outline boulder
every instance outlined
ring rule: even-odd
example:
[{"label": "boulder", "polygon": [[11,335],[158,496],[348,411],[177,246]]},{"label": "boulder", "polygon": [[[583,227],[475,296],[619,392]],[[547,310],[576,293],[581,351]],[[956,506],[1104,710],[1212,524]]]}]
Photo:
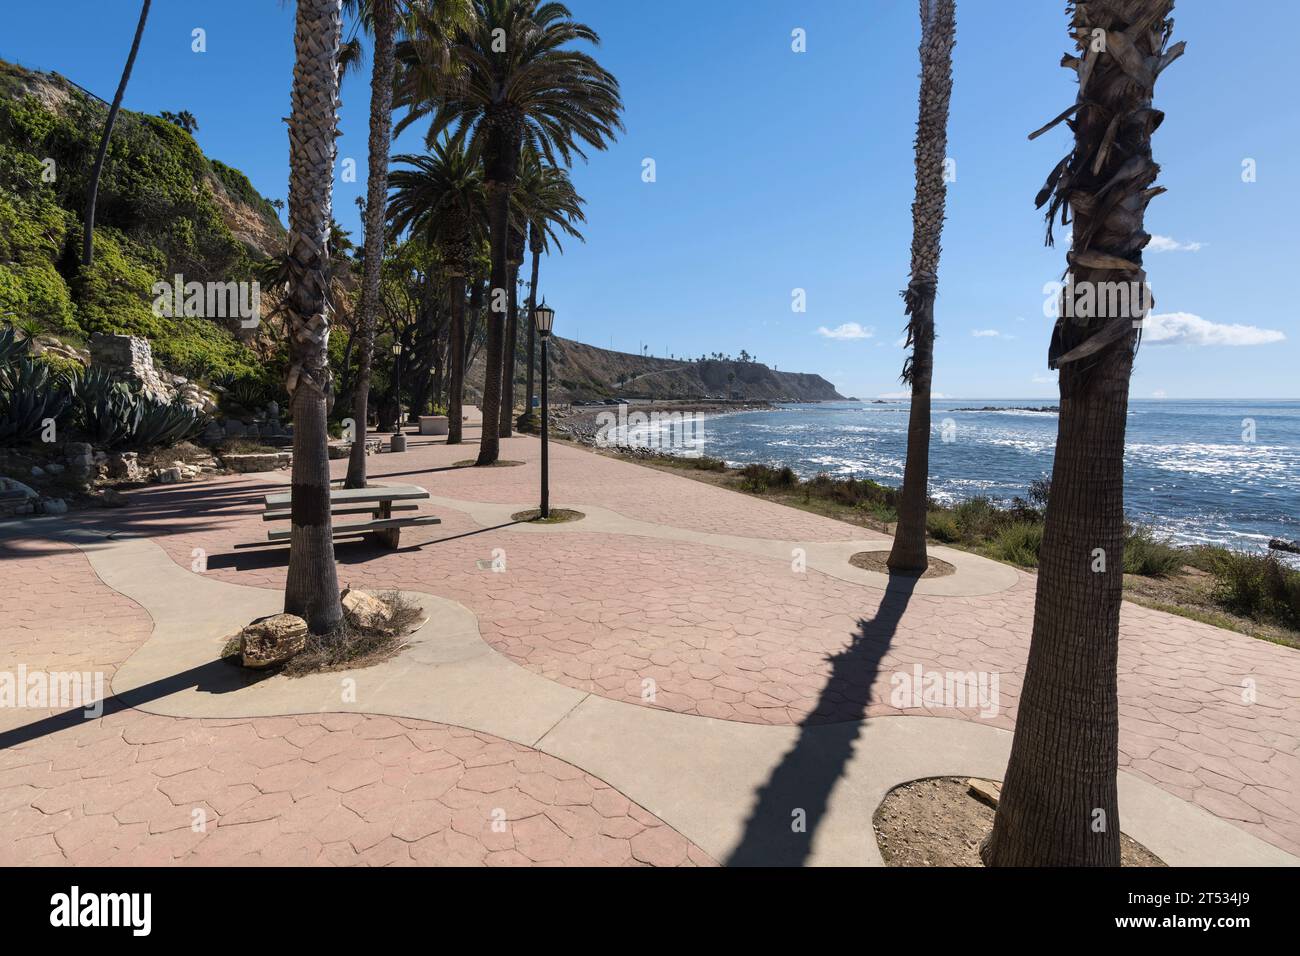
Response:
[{"label": "boulder", "polygon": [[44,467],[45,473],[52,475],[57,475],[63,473],[65,470],[65,466],[57,462],[49,462]]},{"label": "boulder", "polygon": [[120,452],[110,456],[107,463],[108,477],[119,480],[138,480],[141,475],[137,452]]},{"label": "boulder", "polygon": [[384,602],[365,592],[346,588],[342,594],[341,601],[345,618],[354,628],[367,630],[385,625],[390,618],[391,610]]},{"label": "boulder", "polygon": [[259,669],[282,664],[304,649],[309,630],[304,619],[295,615],[282,613],[257,620],[244,628],[240,635],[240,647],[243,666]]},{"label": "boulder", "polygon": [[42,478],[46,476],[46,471],[39,466],[33,466],[30,470],[31,477],[36,478]]},{"label": "boulder", "polygon": [[88,475],[94,472],[96,467],[94,449],[89,443],[72,442],[64,445],[65,462],[70,469],[83,475]]},{"label": "boulder", "polygon": [[153,473],[153,477],[156,482],[166,484],[176,483],[181,481],[184,476],[181,468],[177,466],[167,468],[159,469]]},{"label": "boulder", "polygon": [[51,498],[41,501],[41,512],[47,515],[59,515],[66,514],[68,510],[68,505],[66,501],[62,499]]},{"label": "boulder", "polygon": [[97,497],[97,502],[101,507],[112,508],[117,508],[126,506],[129,502],[128,498],[120,492],[111,488],[104,488]]},{"label": "boulder", "polygon": [[105,367],[132,381],[140,391],[160,401],[171,401],[174,393],[162,380],[153,364],[151,347],[147,339],[136,336],[113,334],[94,333],[89,343],[92,365]]}]

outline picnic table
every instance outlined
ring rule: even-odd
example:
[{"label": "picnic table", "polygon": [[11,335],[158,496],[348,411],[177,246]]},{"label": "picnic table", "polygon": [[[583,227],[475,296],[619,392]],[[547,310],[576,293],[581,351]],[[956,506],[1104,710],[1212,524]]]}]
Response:
[{"label": "picnic table", "polygon": [[[441,519],[429,514],[395,518],[393,512],[418,511],[418,505],[410,502],[430,498],[429,491],[413,485],[392,485],[356,489],[330,488],[331,516],[366,514],[371,518],[367,521],[333,525],[333,537],[371,535],[381,544],[392,549],[399,548],[401,528],[441,524]],[[290,520],[292,496],[287,493],[265,495],[263,521]],[[291,537],[291,529],[268,531],[268,541],[284,541]]]}]

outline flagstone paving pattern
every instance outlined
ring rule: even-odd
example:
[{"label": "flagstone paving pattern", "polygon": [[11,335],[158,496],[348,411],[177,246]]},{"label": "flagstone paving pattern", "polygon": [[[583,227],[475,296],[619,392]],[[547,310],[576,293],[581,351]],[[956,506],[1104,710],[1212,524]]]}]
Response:
[{"label": "flagstone paving pattern", "polygon": [[[980,720],[978,709],[928,708],[890,699],[895,676],[922,669],[998,674],[1000,706],[992,726],[1012,728],[1032,621],[1034,576],[1023,573],[1012,588],[975,598],[893,594],[810,570],[797,574],[790,561],[706,544],[638,535],[584,531],[581,522],[538,533],[483,527],[464,510],[439,505],[440,528],[404,531],[401,551],[384,553],[364,543],[339,544],[340,581],[362,587],[416,590],[452,598],[475,612],[483,639],[518,664],[559,683],[609,698],[682,713],[764,724],[830,723],[891,714],[924,714]],[[1300,656],[1293,650],[1125,603],[1122,614],[1120,663],[1121,763],[1126,769],[1283,849],[1300,853]],[[660,526],[798,542],[888,539],[836,521],[566,446],[552,447],[552,501],[558,506],[598,505]],[[284,586],[284,549],[238,551],[234,545],[264,540],[260,496],[283,487],[283,474],[135,491],[131,509],[78,515],[77,521],[158,535],[158,542],[183,568],[205,559],[206,573],[234,583],[269,588]],[[450,469],[473,452],[413,437],[407,454],[370,458],[371,480],[421,484],[439,498],[527,506],[537,495],[537,440],[520,436],[504,442],[502,457],[527,461],[524,468]],[[69,556],[53,553],[16,563],[33,582]],[[0,648],[16,661],[31,651],[31,637],[6,635]],[[29,613],[30,624],[69,628],[59,614]],[[498,553],[506,560],[504,574],[484,569]]]},{"label": "flagstone paving pattern", "polygon": [[[128,708],[0,750],[0,865],[315,865],[714,865],[709,857],[671,828],[596,778],[554,757],[481,733],[426,721],[348,714],[233,720],[188,720],[150,714]],[[4,540],[6,620],[0,627],[0,669],[104,671],[106,684],[119,664],[147,639],[153,625],[144,610],[100,582],[79,550],[54,541]],[[50,716],[51,710],[2,709],[1,733]]]}]

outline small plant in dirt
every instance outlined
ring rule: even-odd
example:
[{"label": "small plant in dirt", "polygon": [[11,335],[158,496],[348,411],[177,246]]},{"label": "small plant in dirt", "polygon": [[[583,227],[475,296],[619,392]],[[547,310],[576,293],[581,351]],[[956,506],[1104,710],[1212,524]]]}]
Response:
[{"label": "small plant in dirt", "polygon": [[1272,621],[1293,629],[1300,629],[1300,572],[1284,565],[1274,554],[1258,555],[1223,548],[1212,557],[1211,569],[1216,579],[1214,597],[1217,603],[1231,611],[1259,620]]},{"label": "small plant in dirt", "polygon": [[387,615],[363,622],[346,615],[338,628],[329,634],[308,636],[305,648],[284,666],[282,673],[291,677],[369,666],[391,658],[404,647],[404,640],[425,619],[424,610],[397,591],[381,594],[378,599],[387,609]]},{"label": "small plant in dirt", "polygon": [[1184,551],[1157,537],[1150,528],[1139,526],[1129,528],[1124,547],[1124,573],[1155,577],[1166,577],[1179,571],[1186,562],[1186,555]]}]

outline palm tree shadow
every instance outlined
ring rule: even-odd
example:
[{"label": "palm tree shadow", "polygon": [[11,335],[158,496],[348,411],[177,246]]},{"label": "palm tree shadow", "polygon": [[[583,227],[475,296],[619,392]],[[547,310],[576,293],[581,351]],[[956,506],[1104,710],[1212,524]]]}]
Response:
[{"label": "palm tree shadow", "polygon": [[[726,861],[729,866],[801,866],[808,860],[815,834],[826,813],[830,796],[851,758],[882,658],[890,647],[900,620],[914,591],[918,577],[893,574],[874,619],[861,619],[849,645],[829,658],[833,668],[815,709],[800,724],[799,736],[760,790],[742,836]],[[845,713],[843,687],[860,688],[849,713]],[[814,723],[818,714],[844,715],[835,723]],[[869,818],[862,825],[871,826]]]}]

